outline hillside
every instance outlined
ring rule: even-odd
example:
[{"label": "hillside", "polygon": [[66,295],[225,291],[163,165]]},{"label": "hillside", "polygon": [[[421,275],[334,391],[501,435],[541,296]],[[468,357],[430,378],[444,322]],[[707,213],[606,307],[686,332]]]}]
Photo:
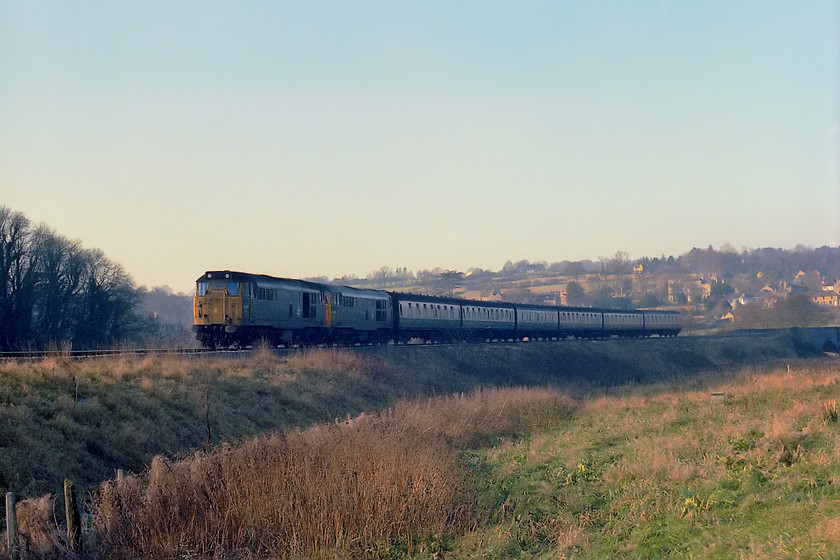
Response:
[{"label": "hillside", "polygon": [[305,426],[386,408],[400,399],[468,392],[480,387],[551,386],[576,397],[601,392],[610,387],[697,378],[738,367],[755,367],[813,356],[815,352],[787,334],[769,338],[745,339],[676,339],[577,341],[507,345],[475,345],[444,347],[376,347],[354,350],[310,350],[279,357],[264,349],[241,358],[121,357],[76,362],[68,358],[50,358],[33,363],[0,363],[0,423],[11,428],[0,431],[0,492],[11,490],[31,496],[57,491],[66,476],[85,487],[113,477],[117,468],[139,473],[158,454],[172,455],[293,426]]},{"label": "hillside", "polygon": [[[2,368],[5,398],[27,395],[20,405],[3,409],[29,421],[44,416],[40,427],[23,425],[4,444],[4,481],[35,476],[54,468],[87,486],[92,527],[84,542],[91,558],[437,558],[610,557],[669,558],[676,554],[714,558],[823,558],[839,545],[836,442],[838,363],[807,348],[793,332],[764,338],[548,343],[437,348],[367,348],[364,352],[313,350],[281,358],[265,351],[238,360],[122,359],[75,364],[60,360]],[[48,496],[19,503],[22,531],[42,555],[72,557],[54,520],[61,501]],[[75,470],[77,462],[95,470],[103,452],[148,454],[165,445],[180,447],[180,460],[168,453],[140,461],[149,466],[138,475],[94,488],[98,473]],[[33,451],[22,438],[50,432],[40,463],[20,464],[16,476],[5,468]],[[274,432],[275,428],[314,423],[308,428]],[[187,453],[191,436],[203,450]],[[110,410],[108,427],[93,426]],[[171,438],[177,425],[184,440]],[[271,432],[256,439],[242,435]]]}]

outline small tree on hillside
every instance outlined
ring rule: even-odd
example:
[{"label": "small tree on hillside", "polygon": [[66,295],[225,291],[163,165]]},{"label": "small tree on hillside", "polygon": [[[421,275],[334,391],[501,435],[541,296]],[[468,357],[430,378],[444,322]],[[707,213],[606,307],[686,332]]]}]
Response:
[{"label": "small tree on hillside", "polygon": [[586,294],[582,285],[575,281],[571,281],[566,288],[566,301],[569,306],[580,306],[584,305],[586,298]]},{"label": "small tree on hillside", "polygon": [[438,282],[444,293],[450,297],[454,297],[455,289],[463,285],[464,273],[453,270],[447,270],[438,274]]}]

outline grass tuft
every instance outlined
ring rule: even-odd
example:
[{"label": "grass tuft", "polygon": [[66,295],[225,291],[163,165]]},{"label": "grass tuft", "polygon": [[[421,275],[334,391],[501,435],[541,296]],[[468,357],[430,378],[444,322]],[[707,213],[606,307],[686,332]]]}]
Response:
[{"label": "grass tuft", "polygon": [[828,422],[836,423],[838,420],[838,414],[837,410],[836,399],[830,399],[832,400],[825,401],[823,405],[823,410],[822,417],[823,421]]}]

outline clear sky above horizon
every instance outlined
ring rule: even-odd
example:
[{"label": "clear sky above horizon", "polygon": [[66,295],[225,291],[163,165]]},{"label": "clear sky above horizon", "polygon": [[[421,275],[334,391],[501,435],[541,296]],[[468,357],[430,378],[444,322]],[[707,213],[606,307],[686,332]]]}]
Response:
[{"label": "clear sky above horizon", "polygon": [[226,268],[291,277],[363,275],[380,267],[500,269],[506,261],[596,260],[622,250],[633,258],[684,253],[696,246],[779,247],[840,245],[840,1],[562,1],[123,1],[23,2],[0,0],[0,203],[122,263],[138,284],[187,291],[204,270]]}]

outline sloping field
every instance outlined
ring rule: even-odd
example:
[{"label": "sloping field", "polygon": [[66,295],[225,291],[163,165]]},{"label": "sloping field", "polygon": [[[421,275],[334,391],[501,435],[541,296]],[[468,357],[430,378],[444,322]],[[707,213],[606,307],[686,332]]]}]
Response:
[{"label": "sloping field", "polygon": [[0,492],[12,491],[31,496],[58,491],[67,476],[84,487],[112,477],[117,469],[137,472],[144,469],[156,454],[177,454],[282,428],[310,425],[386,408],[400,399],[468,392],[480,387],[550,387],[578,397],[612,387],[630,384],[641,385],[679,379],[687,383],[733,368],[776,364],[816,355],[790,335],[768,338],[734,339],[679,338],[675,339],[546,342],[512,345],[474,345],[439,347],[377,347],[352,350],[316,349],[279,357],[264,349],[243,358],[120,357],[76,362],[68,358],[50,358],[37,362],[0,364],[0,447]]},{"label": "sloping field", "polygon": [[261,550],[270,558],[673,558],[833,558],[840,545],[840,453],[836,399],[840,377],[840,362],[816,362],[759,373],[752,369],[707,384],[698,380],[693,388],[670,384],[615,388],[606,395],[574,400],[548,389],[500,389],[401,403],[383,414],[361,416],[347,422],[268,437],[174,463],[156,459],[148,476],[106,485],[95,511],[107,556],[146,557],[177,549],[189,557],[249,557]]},{"label": "sloping field", "polygon": [[[2,364],[2,491],[14,490],[20,497],[59,493],[64,476],[73,479],[88,498],[91,556],[107,558],[166,557],[460,558],[583,557],[669,557],[675,554],[725,558],[798,556],[822,557],[840,543],[835,518],[840,512],[836,396],[840,373],[836,359],[821,358],[790,333],[767,338],[600,341],[435,347],[381,347],[350,350],[316,349],[279,357],[266,349],[238,359],[119,358],[82,362],[57,357],[33,364]],[[36,546],[55,557],[69,557],[57,519],[63,503],[50,497],[21,503],[30,536],[47,527]],[[118,467],[137,474],[119,483],[109,482]]]}]

